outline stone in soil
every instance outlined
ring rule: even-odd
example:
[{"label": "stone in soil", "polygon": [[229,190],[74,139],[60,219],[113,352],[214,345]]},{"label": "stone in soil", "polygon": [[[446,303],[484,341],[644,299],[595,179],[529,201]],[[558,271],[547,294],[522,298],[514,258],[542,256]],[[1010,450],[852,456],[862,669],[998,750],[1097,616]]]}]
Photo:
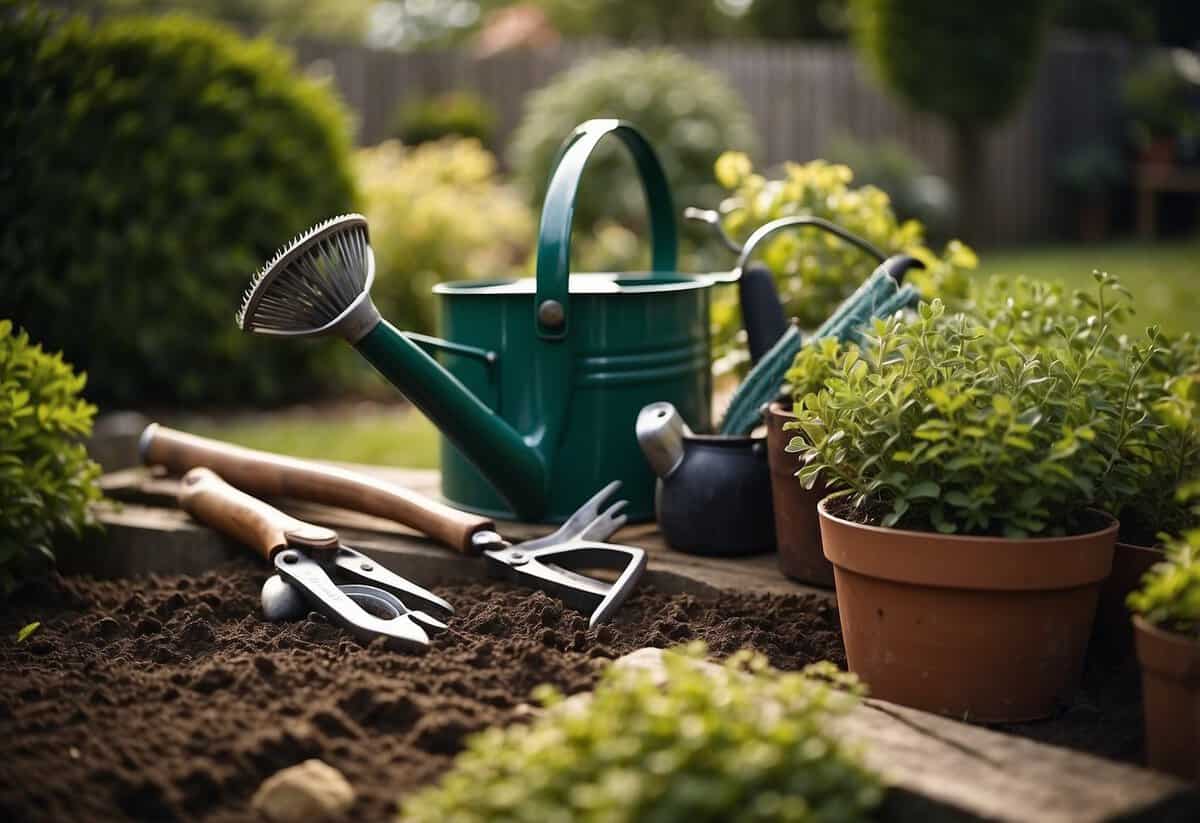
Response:
[{"label": "stone in soil", "polygon": [[121,582],[62,577],[28,586],[0,606],[0,638],[12,638],[23,625],[40,619],[42,627],[23,644],[0,643],[0,820],[254,819],[250,800],[265,778],[310,759],[318,758],[344,774],[356,794],[344,820],[390,820],[399,797],[443,774],[470,734],[495,724],[528,719],[530,691],[545,682],[571,694],[590,689],[609,659],[644,646],[666,647],[701,638],[718,657],[746,646],[761,650],[779,667],[793,669],[823,658],[844,664],[836,609],[825,599],[800,596],[726,595],[711,601],[641,589],[627,601],[612,624],[589,631],[586,618],[545,594],[498,583],[437,586],[458,611],[425,654],[405,654],[357,644],[334,626],[312,617],[292,624],[266,623],[258,615],[263,568],[247,559],[197,577],[155,577]]}]

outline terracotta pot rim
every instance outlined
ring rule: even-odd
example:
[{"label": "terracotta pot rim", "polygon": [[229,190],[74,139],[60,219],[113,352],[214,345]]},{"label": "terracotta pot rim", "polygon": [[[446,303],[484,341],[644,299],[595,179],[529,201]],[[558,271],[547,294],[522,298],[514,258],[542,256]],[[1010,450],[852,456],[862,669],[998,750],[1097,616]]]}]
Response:
[{"label": "terracotta pot rim", "polygon": [[1164,551],[1165,547],[1159,544],[1153,545],[1148,545],[1119,540],[1118,538],[1116,545],[1123,548],[1150,551],[1162,553]]},{"label": "terracotta pot rim", "polygon": [[1138,614],[1132,614],[1132,621],[1136,629],[1160,640],[1179,646],[1186,646],[1200,654],[1200,639],[1190,637],[1158,627]]},{"label": "terracotta pot rim", "polygon": [[1133,615],[1137,659],[1144,673],[1151,672],[1160,677],[1188,684],[1190,688],[1200,688],[1200,640],[1163,629],[1149,622],[1139,615]]},{"label": "terracotta pot rim", "polygon": [[939,541],[962,544],[1013,543],[1068,544],[1093,540],[1099,536],[1117,532],[1119,528],[1119,521],[1109,513],[1088,507],[1088,511],[1101,515],[1109,524],[1103,528],[1075,535],[1017,538],[1008,538],[1000,536],[978,535],[944,534],[939,532],[892,528],[859,523],[839,517],[827,511],[827,503],[841,497],[848,495],[852,491],[843,489],[833,493],[821,500],[818,505],[820,517],[838,524],[868,531],[873,533],[900,536],[919,539],[935,538]]},{"label": "terracotta pot rim", "polygon": [[777,416],[795,419],[795,415],[790,409],[786,409],[781,401],[775,400],[770,403],[768,407],[768,413]]},{"label": "terracotta pot rim", "polygon": [[821,500],[818,509],[823,538],[822,547],[827,558],[840,570],[896,583],[931,588],[994,592],[1058,591],[1098,585],[1111,574],[1117,526],[1115,519],[1105,528],[1080,535],[1019,539],[985,536],[944,535],[937,532],[894,529],[861,524],[832,515],[826,510],[832,495]]}]

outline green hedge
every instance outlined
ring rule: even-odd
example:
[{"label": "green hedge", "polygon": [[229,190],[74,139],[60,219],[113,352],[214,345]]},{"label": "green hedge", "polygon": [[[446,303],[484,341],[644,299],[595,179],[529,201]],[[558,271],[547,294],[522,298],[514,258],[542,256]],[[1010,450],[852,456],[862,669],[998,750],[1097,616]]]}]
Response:
[{"label": "green hedge", "polygon": [[3,115],[12,150],[0,154],[0,178],[9,189],[11,210],[0,222],[0,246],[6,278],[2,310],[90,374],[89,397],[104,404],[269,402],[306,394],[327,381],[332,349],[255,339],[237,330],[232,319],[243,287],[276,248],[312,222],[354,207],[348,117],[327,88],[299,76],[289,55],[267,41],[247,41],[227,28],[182,17],[119,20],[93,27],[77,19],[50,28],[28,12],[7,3],[0,24],[6,70],[0,78],[8,108]]}]

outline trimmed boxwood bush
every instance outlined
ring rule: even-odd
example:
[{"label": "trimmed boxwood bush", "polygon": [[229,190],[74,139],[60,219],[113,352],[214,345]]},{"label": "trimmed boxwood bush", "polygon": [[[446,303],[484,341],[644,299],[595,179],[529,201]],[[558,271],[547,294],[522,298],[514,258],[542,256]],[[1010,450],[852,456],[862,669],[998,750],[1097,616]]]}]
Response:
[{"label": "trimmed boxwood bush", "polygon": [[30,341],[26,332],[17,333],[11,320],[0,320],[0,595],[7,593],[18,579],[52,558],[55,539],[78,532],[92,521],[87,504],[99,498],[99,467],[89,460],[81,439],[90,434],[95,408],[79,397],[85,382],[85,375],[76,375],[59,354],[49,354]]},{"label": "trimmed boxwood bush", "polygon": [[331,349],[258,340],[237,330],[232,317],[250,275],[283,243],[315,221],[354,207],[349,130],[344,109],[325,87],[297,75],[291,56],[265,40],[247,41],[229,29],[187,18],[123,19],[93,27],[78,19],[50,29],[9,4],[0,18],[0,39],[6,46],[4,62],[6,149],[0,156],[0,180],[7,186],[0,244],[5,281],[1,311],[17,318],[33,334],[90,373],[89,397],[107,404],[141,405],[174,401],[201,403],[271,401],[305,394],[325,382]]},{"label": "trimmed boxwood bush", "polygon": [[[528,98],[523,118],[513,138],[511,157],[514,169],[535,204],[541,205],[555,156],[562,141],[581,123],[591,118],[619,118],[631,121],[652,143],[664,167],[676,205],[716,206],[722,194],[710,177],[714,161],[726,148],[752,152],[758,143],[751,118],[736,93],[722,77],[700,64],[672,51],[625,51],[610,52],[576,65]],[[616,218],[624,223],[640,223],[645,207],[640,182],[624,148],[614,138],[599,147],[587,165],[575,210],[575,226],[590,230],[601,216]]]}]

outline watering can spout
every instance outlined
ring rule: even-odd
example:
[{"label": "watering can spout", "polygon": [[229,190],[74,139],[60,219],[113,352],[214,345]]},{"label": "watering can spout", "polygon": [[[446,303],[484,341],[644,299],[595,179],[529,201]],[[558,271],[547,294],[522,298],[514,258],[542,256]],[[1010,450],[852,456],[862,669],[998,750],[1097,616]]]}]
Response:
[{"label": "watering can spout", "polygon": [[390,382],[394,385],[422,412],[470,459],[522,519],[537,520],[544,514],[546,502],[547,467],[541,452],[419,346],[385,320],[381,321],[353,345]]},{"label": "watering can spout", "polygon": [[683,460],[685,453],[685,439],[692,436],[692,432],[674,405],[668,402],[660,401],[648,405],[641,410],[635,425],[636,437],[644,456],[657,477],[664,480],[671,476]]}]

